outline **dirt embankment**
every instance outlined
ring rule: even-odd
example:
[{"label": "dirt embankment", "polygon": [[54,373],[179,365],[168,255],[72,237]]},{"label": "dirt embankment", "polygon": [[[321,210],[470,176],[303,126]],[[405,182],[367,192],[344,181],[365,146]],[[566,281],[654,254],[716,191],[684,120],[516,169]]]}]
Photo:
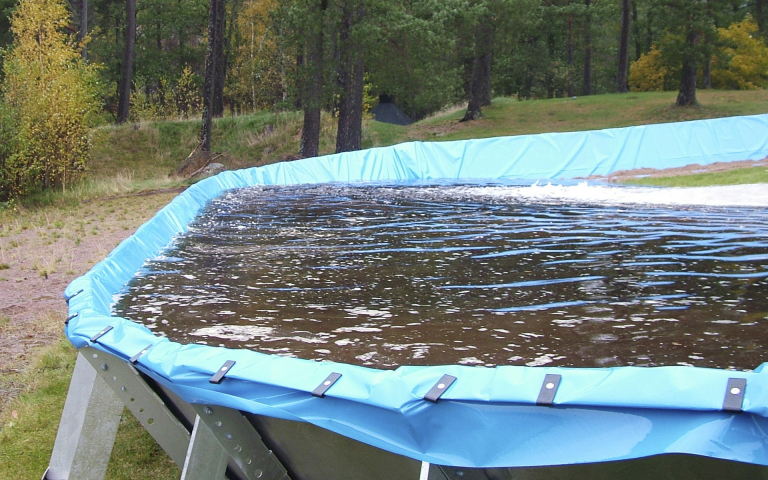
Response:
[{"label": "dirt embankment", "polygon": [[606,176],[602,176],[596,175],[585,178],[589,180],[600,180],[612,182],[622,182],[647,177],[668,177],[688,175],[704,173],[713,173],[745,168],[759,167],[763,166],[768,167],[768,158],[760,160],[750,160],[727,162],[718,162],[707,165],[692,164],[681,167],[665,169],[658,169],[646,168],[618,171]]}]

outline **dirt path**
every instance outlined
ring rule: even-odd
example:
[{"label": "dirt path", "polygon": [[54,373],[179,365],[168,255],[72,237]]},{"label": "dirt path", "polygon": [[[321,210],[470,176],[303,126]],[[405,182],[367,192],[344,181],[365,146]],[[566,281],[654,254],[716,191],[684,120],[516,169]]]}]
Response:
[{"label": "dirt path", "polygon": [[46,208],[35,211],[22,211],[6,218],[0,226],[0,409],[19,392],[22,386],[14,384],[7,374],[20,371],[26,367],[32,353],[42,346],[48,345],[60,338],[67,310],[62,295],[69,282],[88,271],[94,264],[102,259],[120,242],[131,234],[160,208],[169,202],[178,192],[172,191],[147,195],[96,200],[78,205],[59,208]]}]

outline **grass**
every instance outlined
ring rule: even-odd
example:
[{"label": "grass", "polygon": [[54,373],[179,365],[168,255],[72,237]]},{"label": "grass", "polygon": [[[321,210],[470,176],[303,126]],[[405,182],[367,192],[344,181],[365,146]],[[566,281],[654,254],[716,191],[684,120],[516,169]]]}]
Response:
[{"label": "grass", "polygon": [[755,183],[768,183],[768,170],[764,167],[752,167],[721,172],[692,174],[688,175],[665,177],[652,177],[640,178],[624,182],[628,184],[653,186],[672,187],[693,187],[719,185],[733,185]]},{"label": "grass", "polygon": [[495,98],[492,105],[483,109],[484,116],[480,120],[458,124],[465,111],[463,107],[452,108],[407,127],[400,127],[373,122],[368,126],[374,131],[374,136],[382,140],[381,145],[406,141],[419,140],[441,141],[554,132],[577,131],[692,120],[764,113],[768,112],[768,90],[738,91],[726,91],[706,90],[697,92],[700,105],[695,107],[674,107],[676,92],[653,92],[597,95],[584,97],[521,101],[511,98]]},{"label": "grass", "polygon": [[[674,107],[676,92],[656,92],[598,95],[585,97],[522,101],[506,97],[495,98],[491,106],[485,108],[483,118],[474,122],[458,123],[464,112],[464,105],[448,108],[410,126],[397,126],[368,119],[364,121],[363,148],[383,146],[409,141],[441,141],[563,131],[574,131],[762,113],[768,112],[768,90],[738,91],[708,91],[698,92],[700,107]],[[170,175],[197,145],[201,124],[199,120],[146,122],[131,125],[102,127],[92,133],[93,148],[88,180],[72,195],[77,198],[182,185],[183,181]],[[279,113],[261,112],[249,115],[216,119],[213,126],[212,150],[223,155],[217,161],[231,169],[262,165],[293,158],[298,150],[302,116],[295,112]],[[335,148],[335,119],[327,113],[322,118],[320,154],[332,153]]]},{"label": "grass", "polygon": [[[10,480],[40,478],[47,468],[75,362],[77,352],[66,339],[61,338],[58,342],[41,350],[30,368],[21,373],[4,377],[0,386],[6,386],[11,383],[24,385],[22,394],[10,403],[0,415],[0,480]],[[113,480],[158,479],[178,479],[181,472],[131,414],[126,410],[121,421],[114,448],[119,453],[111,458],[106,478]]]},{"label": "grass", "polygon": [[[143,197],[125,196],[137,192],[184,187],[192,182],[173,176],[173,172],[197,145],[200,123],[197,119],[185,121],[143,122],[133,125],[101,127],[91,132],[93,146],[87,179],[64,192],[43,192],[0,211],[0,282],[19,281],[5,276],[18,269],[22,256],[33,250],[37,252],[21,271],[35,277],[80,274],[109,252],[122,232],[129,233],[172,197],[172,193]],[[700,107],[674,108],[675,92],[610,95],[530,101],[498,97],[478,121],[459,123],[465,107],[450,107],[411,126],[399,126],[364,120],[363,147],[384,146],[406,141],[440,141],[549,132],[587,130],[768,112],[768,90],[736,92],[699,91]],[[12,401],[0,407],[0,480],[39,478],[47,467],[76,354],[63,338],[51,345],[41,347],[29,365],[0,375],[0,392],[14,392]],[[263,112],[250,115],[219,119],[214,122],[212,150],[223,155],[217,160],[230,168],[242,168],[294,158],[300,138],[301,114]],[[124,415],[107,475],[107,479],[178,478],[181,473],[130,414]],[[768,182],[768,172],[762,168],[670,178],[641,178],[631,183],[674,186]],[[332,153],[335,146],[335,118],[323,113],[320,148],[321,154]],[[60,329],[61,317],[40,315],[38,330]],[[0,336],[18,335],[14,319],[0,316]],[[81,259],[68,253],[82,251]]]},{"label": "grass", "polygon": [[[137,181],[146,181],[169,176],[198,144],[201,120],[183,120],[140,123],[126,126],[112,126],[99,128],[92,133],[92,160],[89,165],[90,177],[98,179],[112,179],[117,172]],[[300,126],[298,113],[281,113],[261,112],[252,115],[215,119],[213,129],[212,150],[226,154],[228,162],[236,163],[245,158],[257,161],[265,155],[284,154],[280,147],[285,144],[285,136],[295,132]],[[273,134],[263,135],[264,130],[273,130]]]},{"label": "grass", "polygon": [[[695,107],[674,107],[676,92],[652,92],[522,101],[507,97],[496,98],[491,106],[484,108],[484,116],[477,121],[458,123],[464,112],[463,104],[448,108],[409,126],[398,126],[365,119],[363,127],[363,148],[385,146],[408,141],[442,141],[549,132],[575,131],[763,113],[768,112],[768,90],[736,91],[703,90],[698,92],[700,105]],[[191,181],[174,176],[175,170],[199,143],[200,120],[142,122],[128,125],[99,127],[91,132],[92,151],[86,179],[65,192],[47,191],[33,195],[23,201],[24,206],[35,207],[66,203],[75,204],[83,200],[138,192],[188,186]],[[233,170],[297,158],[302,118],[299,112],[260,112],[249,115],[214,119],[211,150],[221,155],[216,161]],[[335,118],[324,112],[321,122],[320,155],[335,151]]]},{"label": "grass", "polygon": [[[35,478],[33,474],[39,472],[38,477],[44,472],[50,457],[51,449],[68,387],[68,383],[74,362],[75,351],[68,343],[62,340],[55,345],[44,349],[31,367],[21,374],[5,376],[2,381],[3,386],[13,383],[24,385],[23,393],[6,408],[0,418],[0,479]],[[39,448],[44,444],[48,448]]]},{"label": "grass", "polygon": [[[75,353],[66,340],[61,339],[61,327],[65,313],[43,309],[57,307],[62,309],[61,287],[107,255],[117,243],[173,198],[173,192],[143,196],[75,201],[71,197],[43,207],[18,205],[12,210],[0,211],[0,282],[20,283],[34,297],[42,295],[54,299],[45,304],[34,302],[36,317],[32,322],[24,322],[15,316],[0,316],[0,339],[14,345],[29,345],[20,350],[0,357],[0,480],[40,478],[47,466],[61,413],[71,370],[65,352]],[[109,468],[108,479],[145,478],[178,478],[181,474],[132,416],[125,414],[114,449],[116,453]],[[27,353],[36,351],[34,360],[27,359]],[[67,347],[62,354],[60,343]],[[4,404],[9,397],[13,399],[10,404]]]}]

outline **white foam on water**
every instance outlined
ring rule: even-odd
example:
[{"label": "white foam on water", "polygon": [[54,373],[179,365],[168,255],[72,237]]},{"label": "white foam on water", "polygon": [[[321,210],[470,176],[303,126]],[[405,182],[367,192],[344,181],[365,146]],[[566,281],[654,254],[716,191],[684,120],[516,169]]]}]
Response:
[{"label": "white foam on water", "polygon": [[590,185],[587,181],[574,185],[535,184],[523,187],[511,186],[468,187],[464,193],[502,199],[541,202],[559,201],[564,202],[575,202],[606,204],[635,204],[658,205],[702,206],[768,207],[768,184],[755,184],[701,187],[650,187]]}]

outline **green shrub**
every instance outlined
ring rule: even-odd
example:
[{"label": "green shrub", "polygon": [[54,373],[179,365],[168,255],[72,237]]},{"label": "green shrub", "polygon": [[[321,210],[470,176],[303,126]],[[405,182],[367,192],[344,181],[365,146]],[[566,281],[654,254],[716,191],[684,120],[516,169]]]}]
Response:
[{"label": "green shrub", "polygon": [[631,63],[629,78],[630,89],[633,91],[662,91],[669,89],[669,85],[671,78],[670,70],[664,63],[661,50],[654,44],[648,53],[641,55],[639,59]]}]

